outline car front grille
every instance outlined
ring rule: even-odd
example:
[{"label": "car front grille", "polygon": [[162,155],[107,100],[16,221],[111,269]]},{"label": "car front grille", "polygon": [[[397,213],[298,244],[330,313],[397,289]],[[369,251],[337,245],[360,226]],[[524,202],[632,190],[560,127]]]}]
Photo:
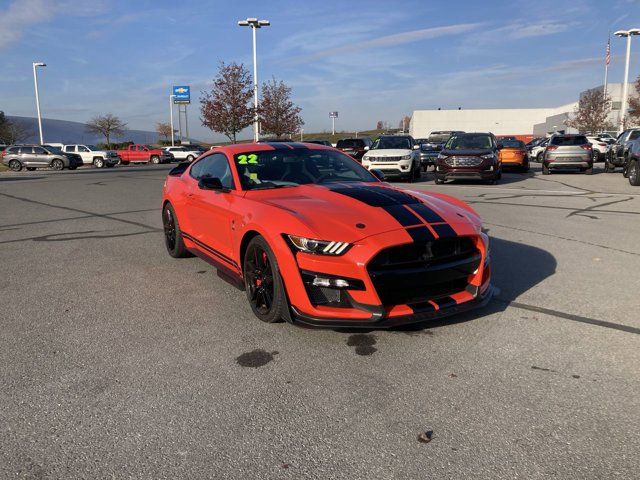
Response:
[{"label": "car front grille", "polygon": [[446,164],[453,167],[468,167],[479,166],[483,161],[482,157],[469,156],[471,157],[458,156],[460,157],[453,156],[455,157],[450,157],[445,160]]},{"label": "car front grille", "polygon": [[372,162],[397,162],[402,160],[402,156],[397,156],[377,157],[371,156],[366,159]]},{"label": "car front grille", "polygon": [[468,277],[480,266],[481,254],[477,249],[472,238],[463,236],[395,246],[382,250],[367,265],[368,272],[377,293],[383,305],[388,306],[419,303],[453,294],[464,290],[468,284]]}]

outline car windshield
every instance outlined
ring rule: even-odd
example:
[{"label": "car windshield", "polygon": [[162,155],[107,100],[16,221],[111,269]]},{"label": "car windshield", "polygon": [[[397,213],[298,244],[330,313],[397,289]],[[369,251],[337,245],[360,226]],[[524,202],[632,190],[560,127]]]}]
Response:
[{"label": "car windshield", "polygon": [[445,150],[482,150],[491,149],[492,147],[491,137],[486,134],[464,134],[452,137],[451,137],[445,146]]},{"label": "car windshield", "polygon": [[576,146],[583,145],[589,143],[586,137],[577,135],[579,136],[556,136],[551,139],[550,144],[556,146]]},{"label": "car windshield", "polygon": [[429,136],[428,141],[430,143],[444,143],[450,138],[450,134],[434,133]]},{"label": "car windshield", "polygon": [[383,149],[402,149],[407,150],[411,149],[411,143],[409,137],[393,136],[387,137],[380,137],[373,143],[372,150]]},{"label": "car windshield", "polygon": [[150,150],[152,150],[155,148],[149,145],[143,145],[143,148]]},{"label": "car windshield", "polygon": [[272,150],[240,153],[234,156],[234,160],[243,189],[248,190],[269,189],[287,187],[292,187],[304,184],[321,184],[335,182],[376,182],[376,178],[358,163],[349,157],[337,151],[331,150],[297,149],[278,150]]},{"label": "car windshield", "polygon": [[91,151],[98,151],[99,149],[94,145],[85,145],[87,149],[89,149]]},{"label": "car windshield", "polygon": [[58,147],[46,146],[46,149],[51,153],[59,154],[63,154],[62,150],[59,148]]},{"label": "car windshield", "polygon": [[359,139],[342,139],[344,140],[339,140],[337,143],[337,148],[363,148],[364,146],[364,141]]},{"label": "car windshield", "polygon": [[504,148],[524,148],[525,144],[521,141],[515,140],[504,140],[501,142]]}]

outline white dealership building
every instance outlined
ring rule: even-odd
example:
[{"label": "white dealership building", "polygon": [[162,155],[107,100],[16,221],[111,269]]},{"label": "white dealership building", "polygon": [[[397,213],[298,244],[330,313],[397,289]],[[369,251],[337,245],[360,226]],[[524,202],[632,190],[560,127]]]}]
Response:
[{"label": "white dealership building", "polygon": [[[495,109],[417,110],[413,112],[410,125],[410,134],[415,138],[425,138],[433,131],[459,130],[469,132],[491,132],[498,136],[516,136],[523,139],[547,135],[554,132],[560,132],[571,133],[576,131],[568,127],[565,123],[577,106],[578,101],[559,106],[545,108],[505,109]],[[614,125],[618,124],[620,115],[622,84],[609,84],[607,89],[612,101],[612,110],[610,114],[610,120]],[[632,85],[629,86],[630,94],[633,90]],[[595,89],[603,89],[601,85]]]}]

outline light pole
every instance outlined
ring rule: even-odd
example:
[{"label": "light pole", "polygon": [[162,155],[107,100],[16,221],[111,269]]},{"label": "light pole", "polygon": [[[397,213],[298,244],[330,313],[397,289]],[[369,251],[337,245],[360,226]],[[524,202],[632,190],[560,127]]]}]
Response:
[{"label": "light pole", "polygon": [[253,74],[254,86],[254,106],[255,110],[254,123],[254,142],[259,141],[259,132],[258,107],[258,91],[257,68],[256,38],[256,29],[263,27],[270,26],[270,22],[267,20],[259,20],[256,18],[248,18],[245,20],[238,21],[238,26],[248,26],[252,28],[253,44],[253,64],[254,70]]},{"label": "light pole", "polygon": [[176,96],[172,94],[170,94],[169,98],[170,116],[171,136],[171,145],[175,147],[174,138],[174,130],[173,109],[173,100]]},{"label": "light pole", "polygon": [[635,28],[635,29],[615,31],[614,35],[618,37],[626,37],[627,39],[626,53],[625,68],[622,97],[619,130],[618,130],[620,134],[624,129],[624,124],[626,116],[628,89],[628,78],[630,58],[631,41],[631,37],[635,35],[640,35],[640,29]]},{"label": "light pole", "polygon": [[37,74],[36,68],[41,67],[46,67],[46,64],[42,62],[32,62],[34,80],[35,88],[35,93],[37,112],[39,130],[39,134],[40,144],[44,144],[41,114],[39,96],[39,92]]}]

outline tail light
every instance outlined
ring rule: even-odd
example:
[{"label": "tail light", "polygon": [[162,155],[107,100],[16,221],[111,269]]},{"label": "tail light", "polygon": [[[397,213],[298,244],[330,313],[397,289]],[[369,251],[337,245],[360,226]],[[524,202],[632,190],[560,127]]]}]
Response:
[{"label": "tail light", "polygon": [[602,147],[606,147],[608,145],[604,143],[598,143],[598,145]]},{"label": "tail light", "polygon": [[554,145],[550,145],[546,147],[546,149],[547,151],[556,150],[558,147]]},{"label": "tail light", "polygon": [[583,144],[585,145],[581,145],[580,147],[585,150],[590,151],[592,150],[592,148],[591,144]]}]

